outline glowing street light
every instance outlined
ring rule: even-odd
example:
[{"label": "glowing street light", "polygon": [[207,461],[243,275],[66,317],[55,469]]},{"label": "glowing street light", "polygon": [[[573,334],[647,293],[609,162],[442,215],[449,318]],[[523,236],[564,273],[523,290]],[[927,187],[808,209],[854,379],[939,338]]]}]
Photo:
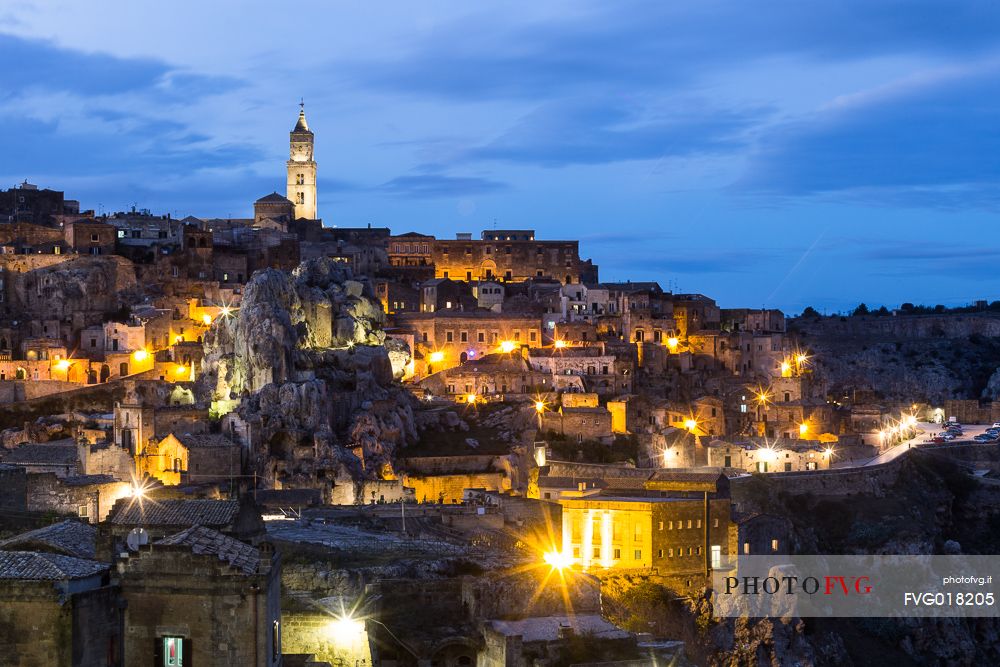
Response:
[{"label": "glowing street light", "polygon": [[144,349],[140,349],[133,352],[133,359],[137,362],[141,362],[146,360],[149,356],[148,352]]},{"label": "glowing street light", "polygon": [[60,359],[55,363],[55,368],[61,372],[67,372],[70,368],[72,364],[69,360],[65,359]]},{"label": "glowing street light", "polygon": [[803,354],[804,353],[800,353],[796,355],[795,360],[796,364],[800,366],[804,365],[808,359],[807,355]]},{"label": "glowing street light", "polygon": [[477,395],[473,393],[471,393],[466,395],[465,399],[468,404],[473,405],[477,402]]},{"label": "glowing street light", "polygon": [[552,569],[561,571],[571,567],[574,561],[572,557],[557,550],[552,550],[544,554],[543,557],[544,562],[550,565]]},{"label": "glowing street light", "polygon": [[799,430],[800,436],[805,435],[809,432],[809,427],[807,423],[801,423],[799,426]]},{"label": "glowing street light", "polygon": [[683,422],[685,427],[688,431],[693,433],[696,429],[698,425],[698,421],[692,418],[688,418]]},{"label": "glowing street light", "polygon": [[436,351],[429,354],[429,359],[431,363],[438,363],[444,361],[444,352],[440,351]]},{"label": "glowing street light", "polygon": [[336,644],[343,645],[348,645],[358,640],[364,634],[364,623],[359,619],[355,618],[348,613],[333,620],[327,625],[327,631]]},{"label": "glowing street light", "polygon": [[535,411],[540,414],[544,412],[546,408],[546,404],[540,400],[534,403]]},{"label": "glowing street light", "polygon": [[782,361],[780,367],[782,377],[791,377],[791,364],[787,361]]},{"label": "glowing street light", "polygon": [[565,348],[567,344],[565,340],[556,340],[554,343],[554,347],[557,349],[561,349]]},{"label": "glowing street light", "polygon": [[202,318],[203,322],[206,326],[210,326],[212,323],[212,319],[210,315],[206,313],[207,314],[203,314]]},{"label": "glowing street light", "polygon": [[175,375],[180,376],[181,376],[188,372],[188,370],[186,366],[182,365],[178,365],[175,369]]},{"label": "glowing street light", "polygon": [[502,341],[499,346],[502,353],[508,353],[513,352],[516,347],[515,342],[511,341]]},{"label": "glowing street light", "polygon": [[224,317],[228,318],[231,314],[232,313],[232,309],[228,306],[223,306],[220,310],[220,314]]},{"label": "glowing street light", "polygon": [[676,337],[669,337],[666,341],[666,345],[671,351],[675,351],[679,344],[679,339]]}]

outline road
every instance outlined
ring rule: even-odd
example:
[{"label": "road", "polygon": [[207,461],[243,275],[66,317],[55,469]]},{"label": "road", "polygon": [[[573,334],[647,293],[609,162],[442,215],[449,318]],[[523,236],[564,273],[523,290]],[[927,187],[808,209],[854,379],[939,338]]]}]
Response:
[{"label": "road", "polygon": [[[917,423],[917,435],[913,438],[894,446],[868,461],[859,465],[868,466],[890,462],[915,445],[921,444],[926,447],[931,448],[937,445],[925,442],[945,429],[942,425],[933,423]],[[972,443],[975,436],[984,433],[990,425],[963,425],[964,434],[952,443],[965,442]],[[835,467],[856,467],[851,465]]]}]

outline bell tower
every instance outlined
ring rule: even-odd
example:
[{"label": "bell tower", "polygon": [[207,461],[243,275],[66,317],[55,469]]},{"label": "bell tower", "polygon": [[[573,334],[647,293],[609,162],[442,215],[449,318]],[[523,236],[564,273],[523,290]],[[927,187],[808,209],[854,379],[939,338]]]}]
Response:
[{"label": "bell tower", "polygon": [[300,102],[300,110],[297,122],[290,134],[290,158],[287,163],[287,197],[294,205],[294,218],[317,219],[317,198],[316,181],[317,165],[313,158],[314,142],[313,132],[309,130],[304,111],[304,102]]}]

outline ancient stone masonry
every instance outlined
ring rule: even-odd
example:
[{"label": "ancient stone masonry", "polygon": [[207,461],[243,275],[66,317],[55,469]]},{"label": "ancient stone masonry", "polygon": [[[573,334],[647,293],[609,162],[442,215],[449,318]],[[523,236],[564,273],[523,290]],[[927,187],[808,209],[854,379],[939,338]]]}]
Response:
[{"label": "ancient stone masonry", "polygon": [[232,317],[222,318],[206,337],[202,377],[212,392],[217,413],[234,412],[229,419],[234,432],[239,428],[251,453],[251,466],[270,484],[324,489],[366,478],[392,477],[394,450],[417,438],[410,396],[396,382],[410,358],[405,348],[385,346],[384,313],[367,282],[354,281],[349,270],[325,257],[306,261],[290,274],[268,268],[255,274],[246,286],[240,308]]}]

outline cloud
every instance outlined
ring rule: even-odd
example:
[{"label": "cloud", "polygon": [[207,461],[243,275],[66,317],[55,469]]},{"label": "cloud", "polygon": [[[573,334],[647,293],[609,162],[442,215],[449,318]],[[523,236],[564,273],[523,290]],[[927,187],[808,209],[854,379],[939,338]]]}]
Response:
[{"label": "cloud", "polygon": [[432,30],[416,31],[393,51],[393,57],[336,62],[336,72],[358,88],[458,100],[543,99],[584,92],[673,87],[695,80],[705,72],[741,66],[748,62],[782,56],[821,61],[846,60],[900,53],[955,55],[978,54],[995,47],[998,9],[988,3],[959,3],[924,0],[851,0],[833,3],[803,3],[797,0],[769,2],[765,11],[758,4],[709,1],[698,3],[617,2],[612,4],[574,3],[573,12],[547,20],[520,21],[484,10],[455,21],[437,22]]},{"label": "cloud", "polygon": [[502,182],[480,177],[459,177],[440,174],[420,174],[397,177],[379,186],[379,190],[397,197],[417,199],[463,197],[493,194],[507,190],[509,186]]},{"label": "cloud", "polygon": [[734,151],[744,146],[743,134],[763,115],[762,109],[745,112],[710,110],[695,102],[662,102],[650,108],[636,105],[607,104],[592,100],[568,100],[543,106],[523,118],[512,128],[493,141],[466,151],[459,159],[515,162],[557,167],[575,164],[598,164],[630,160],[644,160]]},{"label": "cloud", "polygon": [[746,177],[736,186],[739,190],[773,195],[802,196],[835,194],[842,199],[899,206],[937,206],[943,208],[994,207],[1000,200],[1000,136],[997,123],[1000,107],[1000,64],[993,61],[984,66],[943,77],[934,77],[848,100],[846,104],[833,106],[805,119],[771,130],[762,137],[757,153],[751,158]]},{"label": "cloud", "polygon": [[763,248],[738,250],[701,249],[692,248],[686,251],[676,250],[658,255],[642,255],[608,261],[602,258],[600,262],[601,266],[619,266],[625,269],[649,272],[658,272],[661,276],[679,273],[690,274],[746,274],[753,273],[766,266],[774,266],[776,262],[787,255],[777,250]]},{"label": "cloud", "polygon": [[61,91],[85,96],[116,95],[140,91],[177,100],[189,95],[224,92],[242,85],[240,81],[230,77],[208,76],[178,70],[164,61],[150,58],[121,58],[96,52],[85,52],[58,47],[49,41],[19,38],[8,34],[0,34],[0,62],[8,63],[0,77],[3,97],[21,96],[27,90]]}]

